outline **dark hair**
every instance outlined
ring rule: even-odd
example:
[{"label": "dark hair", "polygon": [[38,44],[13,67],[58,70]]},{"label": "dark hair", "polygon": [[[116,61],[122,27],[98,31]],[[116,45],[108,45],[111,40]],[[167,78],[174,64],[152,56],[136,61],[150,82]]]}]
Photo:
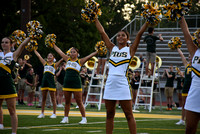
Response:
[{"label": "dark hair", "polygon": [[153,27],[149,27],[148,30],[149,34],[153,33],[154,29]]},{"label": "dark hair", "polygon": [[34,68],[28,68],[27,72],[28,70],[28,72]]},{"label": "dark hair", "polygon": [[122,30],[118,32],[124,32],[126,34],[128,41],[129,39],[130,35],[128,31],[124,30]]},{"label": "dark hair", "polygon": [[55,55],[54,54],[50,52],[50,53],[47,54],[52,54],[55,59]]},{"label": "dark hair", "polygon": [[79,50],[77,48],[73,47],[71,48],[74,49],[78,52],[76,53],[79,53]]},{"label": "dark hair", "polygon": [[10,44],[14,43],[13,42],[11,38],[9,37],[3,37],[6,38],[9,40],[10,40]]}]

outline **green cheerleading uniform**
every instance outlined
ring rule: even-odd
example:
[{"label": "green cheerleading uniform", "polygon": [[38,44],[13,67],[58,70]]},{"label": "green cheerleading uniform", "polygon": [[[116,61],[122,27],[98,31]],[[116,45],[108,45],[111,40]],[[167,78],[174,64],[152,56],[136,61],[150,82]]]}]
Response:
[{"label": "green cheerleading uniform", "polygon": [[4,55],[4,52],[0,52],[0,86],[1,84],[0,89],[0,99],[14,98],[17,97],[17,93],[16,90],[12,76],[12,72],[15,65],[15,61],[13,59],[13,54],[14,53],[10,52]]},{"label": "green cheerleading uniform", "polygon": [[71,61],[71,57],[67,62],[65,69],[66,70],[65,74],[63,87],[63,91],[82,91],[81,83],[81,79],[79,73],[81,68],[80,59],[78,59],[75,61]]},{"label": "green cheerleading uniform", "polygon": [[55,70],[56,70],[55,67],[55,63],[54,63],[50,65],[47,63],[46,63],[44,67],[44,71],[42,80],[41,89],[42,90],[56,91],[56,87],[54,78]]},{"label": "green cheerleading uniform", "polygon": [[186,67],[185,72],[184,85],[183,84],[182,96],[187,96],[189,91],[192,79],[191,76],[192,69],[191,64],[188,64]]}]

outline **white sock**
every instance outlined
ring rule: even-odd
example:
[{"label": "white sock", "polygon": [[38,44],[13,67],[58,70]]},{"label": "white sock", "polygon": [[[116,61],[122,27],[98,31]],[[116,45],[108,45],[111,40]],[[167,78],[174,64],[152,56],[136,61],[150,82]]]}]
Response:
[{"label": "white sock", "polygon": [[0,126],[3,126],[3,124],[0,124]]},{"label": "white sock", "polygon": [[67,119],[69,118],[65,116],[63,119]]},{"label": "white sock", "polygon": [[86,120],[86,117],[82,117],[82,120]]},{"label": "white sock", "polygon": [[13,132],[12,132],[11,134],[17,134]]}]

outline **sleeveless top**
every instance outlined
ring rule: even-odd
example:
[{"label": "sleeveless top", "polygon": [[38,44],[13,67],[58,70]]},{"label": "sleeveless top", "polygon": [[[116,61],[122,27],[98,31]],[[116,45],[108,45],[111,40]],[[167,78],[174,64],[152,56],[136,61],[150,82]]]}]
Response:
[{"label": "sleeveless top", "polygon": [[54,81],[55,69],[56,71],[55,67],[55,63],[54,63],[50,65],[49,65],[47,62],[44,66],[43,78],[42,79],[41,90],[45,90],[56,91],[55,80]]},{"label": "sleeveless top", "polygon": [[0,52],[0,68],[1,68],[6,71],[10,73],[10,75],[14,67],[15,63],[15,61],[13,59],[13,54],[14,53],[10,52],[5,55],[4,56],[4,52]]},{"label": "sleeveless top", "polygon": [[192,78],[191,77],[192,67],[191,69],[191,64],[188,64],[186,67],[185,71],[185,75],[184,82],[183,89],[185,89],[189,90],[191,83]]},{"label": "sleeveless top", "polygon": [[119,50],[120,49],[116,46],[114,46],[112,50],[111,55],[109,61],[109,73],[107,74],[112,75],[124,75],[122,76],[126,75],[127,77],[129,65],[131,58],[130,54],[130,50],[129,47],[123,47],[123,48]]},{"label": "sleeveless top", "polygon": [[63,89],[65,91],[82,91],[81,84],[82,86],[81,82],[81,79],[79,73],[81,69],[80,59],[78,59],[75,61],[71,61],[71,57],[67,62],[65,67],[66,73],[65,71],[65,76],[64,80]]},{"label": "sleeveless top", "polygon": [[14,83],[12,76],[14,65],[15,67],[15,61],[13,59],[13,54],[14,53],[10,52],[4,55],[4,52],[0,52],[0,86],[1,84],[0,93],[0,99],[12,98],[17,97],[16,89]]}]

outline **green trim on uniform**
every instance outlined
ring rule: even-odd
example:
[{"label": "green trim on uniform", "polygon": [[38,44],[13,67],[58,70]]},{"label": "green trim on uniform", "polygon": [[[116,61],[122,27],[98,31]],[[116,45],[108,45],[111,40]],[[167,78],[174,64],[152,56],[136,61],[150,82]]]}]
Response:
[{"label": "green trim on uniform", "polygon": [[182,92],[183,94],[187,94],[189,91],[192,79],[191,76],[192,69],[191,64],[188,64],[185,69],[185,75],[183,88]]},{"label": "green trim on uniform", "polygon": [[43,75],[42,81],[41,88],[56,88],[54,77],[55,76],[51,73],[47,72],[46,71]]},{"label": "green trim on uniform", "polygon": [[[2,64],[4,65],[0,65],[4,67],[0,67],[0,86],[1,84],[0,89],[0,96],[1,100],[3,98],[13,98],[17,97],[17,94],[15,86],[11,73],[8,72],[9,68],[11,70],[13,70],[14,64],[15,66],[15,62],[16,61],[12,60],[10,65],[5,64],[7,65]],[[6,71],[5,69],[6,67]]]},{"label": "green trim on uniform", "polygon": [[[66,70],[64,80],[63,87],[63,91],[82,91],[82,86],[81,79],[79,73],[79,71],[73,68],[68,67]],[[80,59],[75,60],[77,61],[71,61],[71,58],[67,61],[76,62],[80,65],[81,68]]]}]

